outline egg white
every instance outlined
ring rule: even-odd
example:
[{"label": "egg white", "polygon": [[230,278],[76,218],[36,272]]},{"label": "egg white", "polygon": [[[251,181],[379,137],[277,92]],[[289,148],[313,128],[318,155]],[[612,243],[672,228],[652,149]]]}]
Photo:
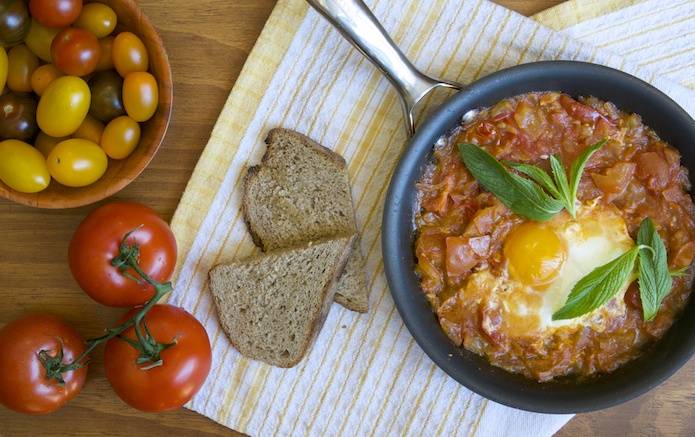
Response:
[{"label": "egg white", "polygon": [[[583,316],[566,320],[552,320],[552,315],[564,305],[574,285],[583,277],[596,268],[614,259],[632,248],[634,244],[627,231],[625,222],[614,208],[593,204],[586,204],[579,209],[576,219],[572,219],[566,213],[559,215],[547,223],[565,243],[567,250],[566,259],[557,277],[542,289],[537,289],[514,279],[505,267],[500,275],[486,269],[475,272],[469,278],[468,284],[485,284],[486,291],[475,290],[474,294],[485,299],[487,307],[500,309],[502,321],[499,329],[509,336],[518,336],[548,333],[563,327],[588,327],[601,332],[609,321],[625,316],[626,310],[623,298],[630,281],[611,300],[601,307]],[[464,299],[472,290],[468,286],[464,291]]]}]

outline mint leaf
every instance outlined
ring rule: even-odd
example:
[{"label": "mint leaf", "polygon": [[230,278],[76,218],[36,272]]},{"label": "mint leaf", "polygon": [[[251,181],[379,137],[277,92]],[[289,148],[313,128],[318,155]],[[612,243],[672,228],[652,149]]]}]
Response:
[{"label": "mint leaf", "polygon": [[473,144],[459,144],[459,154],[468,169],[482,187],[494,194],[499,200],[514,212],[529,219],[537,221],[547,221],[563,209],[563,203],[548,195],[539,185],[532,181],[510,172],[494,157],[478,146]]},{"label": "mint leaf", "polygon": [[542,187],[558,200],[560,196],[559,191],[551,177],[542,169],[534,165],[521,163],[516,163],[508,161],[504,161],[504,164],[528,176]]},{"label": "mint leaf", "polygon": [[550,157],[550,163],[551,169],[555,183],[557,186],[560,193],[559,200],[561,200],[568,211],[573,218],[575,217],[575,198],[571,196],[570,186],[568,182],[564,167],[559,157],[554,155]]},{"label": "mint leaf", "polygon": [[645,247],[639,250],[639,261],[638,280],[643,310],[643,317],[645,321],[652,320],[656,315],[663,300],[672,288],[672,279],[669,271],[665,246],[654,225],[653,221],[647,217],[641,222],[637,236],[637,244]]},{"label": "mint leaf", "polygon": [[574,286],[564,306],[554,313],[552,317],[553,320],[569,319],[581,316],[588,313],[601,306],[609,300],[626,285],[634,269],[634,266],[640,247],[636,246],[608,263],[596,268],[577,282]]},{"label": "mint leaf", "polygon": [[570,199],[572,199],[572,209],[570,212],[574,218],[574,202],[576,201],[579,184],[586,164],[592,155],[604,145],[607,141],[607,139],[602,139],[602,140],[586,148],[573,162],[570,167],[569,176]]}]

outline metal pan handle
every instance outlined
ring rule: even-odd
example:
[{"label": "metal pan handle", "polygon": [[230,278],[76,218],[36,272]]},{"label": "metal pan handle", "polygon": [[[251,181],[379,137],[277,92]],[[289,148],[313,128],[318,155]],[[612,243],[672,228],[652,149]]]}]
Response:
[{"label": "metal pan handle", "polygon": [[360,0],[307,0],[307,2],[321,14],[351,43],[385,75],[397,90],[402,105],[408,136],[413,136],[415,129],[413,112],[416,105],[435,88],[440,87],[452,88],[459,90],[464,86],[454,82],[432,78],[422,73],[414,67],[392,40],[378,21],[364,3]]}]

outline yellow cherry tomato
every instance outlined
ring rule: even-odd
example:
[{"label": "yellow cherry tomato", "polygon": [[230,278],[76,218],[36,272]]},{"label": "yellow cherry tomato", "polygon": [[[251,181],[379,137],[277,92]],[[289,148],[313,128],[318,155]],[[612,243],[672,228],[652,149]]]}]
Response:
[{"label": "yellow cherry tomato", "polygon": [[6,52],[4,48],[0,46],[0,93],[4,89],[8,73],[8,57]]},{"label": "yellow cherry tomato", "polygon": [[61,31],[61,28],[50,28],[42,25],[32,19],[31,26],[28,34],[25,39],[25,43],[31,51],[44,61],[48,62],[52,62],[51,51],[51,45],[55,36]]},{"label": "yellow cherry tomato", "polygon": [[114,37],[109,36],[98,40],[100,47],[100,54],[95,71],[100,71],[109,70],[114,68],[113,61],[113,54],[112,56]]},{"label": "yellow cherry tomato", "polygon": [[90,3],[83,6],[79,16],[72,26],[87,30],[93,34],[98,38],[102,38],[110,34],[115,28],[117,21],[117,16],[113,9],[106,5],[101,3]]},{"label": "yellow cherry tomato", "polygon": [[121,32],[115,37],[113,45],[113,63],[118,73],[125,78],[130,72],[145,72],[148,68],[148,53],[144,44],[140,38],[131,32]]},{"label": "yellow cherry tomato", "polygon": [[95,118],[89,115],[87,115],[82,123],[77,130],[73,135],[74,138],[80,138],[88,140],[93,142],[97,144],[100,144],[103,130],[104,132],[104,124]]},{"label": "yellow cherry tomato", "polygon": [[95,182],[102,177],[106,170],[108,162],[107,156],[99,145],[88,140],[74,138],[59,142],[50,153],[47,159],[48,169],[51,175],[55,180],[63,185],[73,187],[80,187],[89,185]]},{"label": "yellow cherry tomato", "polygon": [[133,119],[138,122],[143,122],[151,118],[156,111],[158,103],[158,86],[154,76],[146,72],[133,72],[126,76],[123,83],[122,96],[124,106],[127,114]]},{"label": "yellow cherry tomato", "polygon": [[31,86],[33,90],[37,95],[41,96],[48,86],[57,78],[63,76],[63,73],[52,64],[45,64],[40,66],[32,73],[31,80]]},{"label": "yellow cherry tomato", "polygon": [[115,159],[123,159],[129,156],[137,146],[139,142],[141,133],[139,124],[134,120],[127,116],[121,116],[114,119],[108,123],[103,132],[101,139],[101,146],[109,157]]},{"label": "yellow cherry tomato", "polygon": [[8,63],[7,86],[12,90],[16,92],[32,92],[31,79],[32,75],[39,65],[39,61],[36,55],[24,44],[20,44],[11,48],[8,54]]},{"label": "yellow cherry tomato", "polygon": [[50,181],[50,176],[44,156],[40,152],[30,145],[24,142],[17,140],[10,139],[0,142],[0,179],[11,188],[17,191],[25,193],[33,193],[41,191],[49,185]]},{"label": "yellow cherry tomato", "polygon": [[44,157],[48,157],[50,153],[57,144],[69,138],[70,137],[60,137],[58,138],[52,137],[43,132],[39,132],[34,142],[34,147],[42,153]]},{"label": "yellow cherry tomato", "polygon": [[40,129],[50,136],[59,137],[70,135],[76,131],[85,119],[90,106],[90,93],[88,85],[83,79],[73,76],[63,76],[53,81],[44,92],[39,102],[37,110],[37,122]]}]

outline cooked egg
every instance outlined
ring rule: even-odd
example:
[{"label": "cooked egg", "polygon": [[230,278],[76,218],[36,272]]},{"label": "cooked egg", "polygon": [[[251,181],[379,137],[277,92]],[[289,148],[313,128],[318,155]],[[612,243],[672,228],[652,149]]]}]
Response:
[{"label": "cooked egg", "polygon": [[[525,222],[512,229],[505,239],[503,249],[503,267],[500,273],[494,273],[488,269],[477,271],[469,277],[469,284],[486,284],[485,297],[489,306],[500,310],[501,322],[497,328],[510,336],[533,335],[565,326],[588,326],[598,331],[603,330],[608,322],[624,316],[626,310],[623,297],[629,283],[605,305],[581,317],[567,320],[552,320],[552,315],[564,305],[574,285],[583,277],[596,268],[614,259],[635,245],[627,231],[625,222],[616,210],[610,207],[588,204],[580,208],[575,220],[565,212],[548,222]],[[477,296],[483,296],[478,289]],[[464,298],[468,290],[464,289]]]}]

